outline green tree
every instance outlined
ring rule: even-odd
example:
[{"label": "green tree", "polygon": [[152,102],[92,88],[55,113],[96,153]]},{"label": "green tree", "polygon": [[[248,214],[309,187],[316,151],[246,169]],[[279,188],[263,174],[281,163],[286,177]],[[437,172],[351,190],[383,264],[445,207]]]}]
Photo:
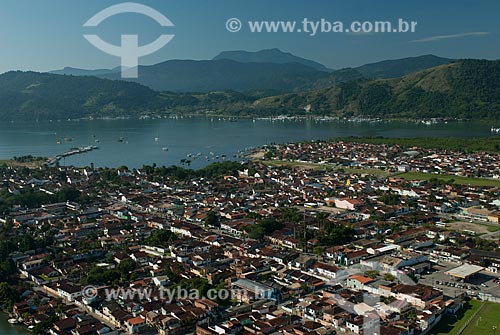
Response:
[{"label": "green tree", "polygon": [[369,270],[364,272],[365,276],[369,277],[373,279],[377,278],[379,276],[379,272],[375,270]]},{"label": "green tree", "polygon": [[313,249],[313,253],[317,255],[322,255],[324,251],[324,248],[321,246],[315,246]]},{"label": "green tree", "polygon": [[204,225],[207,227],[211,227],[220,228],[220,224],[219,217],[212,211],[208,211],[210,212],[207,212],[204,222]]},{"label": "green tree", "polygon": [[129,274],[136,269],[137,265],[135,261],[133,259],[127,258],[123,260],[120,263],[117,268],[118,270],[121,274],[123,278],[128,278]]},{"label": "green tree", "polygon": [[152,246],[164,248],[168,248],[171,244],[176,239],[176,235],[169,230],[162,229],[158,229],[154,231],[150,234],[150,235],[145,241],[146,244]]},{"label": "green tree", "polygon": [[0,301],[1,305],[5,305],[9,307],[10,308],[17,300],[18,295],[16,291],[6,282],[1,282],[0,285]]},{"label": "green tree", "polygon": [[392,274],[388,273],[385,273],[383,277],[385,279],[383,280],[390,281],[391,281],[391,282],[395,280],[395,278]]}]

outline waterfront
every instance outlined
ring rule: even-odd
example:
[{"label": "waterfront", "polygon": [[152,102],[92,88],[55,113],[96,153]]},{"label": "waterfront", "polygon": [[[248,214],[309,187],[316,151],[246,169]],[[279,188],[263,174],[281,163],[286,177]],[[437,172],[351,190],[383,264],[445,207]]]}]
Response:
[{"label": "waterfront", "polygon": [[[284,120],[276,121],[243,119],[233,122],[216,118],[200,118],[145,120],[128,119],[120,120],[69,121],[36,123],[3,123],[0,127],[0,159],[7,159],[17,156],[27,155],[53,157],[76,147],[95,145],[100,149],[90,152],[61,159],[61,164],[81,166],[93,163],[97,166],[115,167],[125,165],[131,168],[140,167],[144,164],[171,165],[179,165],[182,158],[192,161],[191,167],[197,168],[216,161],[221,161],[224,155],[227,159],[236,159],[234,155],[245,149],[271,143],[278,143],[324,139],[345,136],[425,137],[478,137],[490,135],[490,124],[475,122],[466,122],[441,123],[428,125],[411,122],[347,122],[337,121],[325,122],[310,120]],[[200,153],[197,159],[192,158]]]},{"label": "waterfront", "polygon": [[4,313],[0,312],[0,334],[3,335],[23,335],[32,334],[32,333],[28,331],[24,325],[18,325],[14,326],[8,323],[8,316]]}]

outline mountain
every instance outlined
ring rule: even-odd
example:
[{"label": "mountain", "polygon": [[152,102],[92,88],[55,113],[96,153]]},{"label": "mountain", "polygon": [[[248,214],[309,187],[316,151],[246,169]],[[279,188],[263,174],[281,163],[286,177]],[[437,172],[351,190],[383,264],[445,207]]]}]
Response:
[{"label": "mountain", "polygon": [[[318,80],[322,83],[329,83],[329,72],[333,71],[320,64],[273,48],[256,52],[236,51],[223,52],[211,60],[171,60],[153,65],[139,67],[139,78],[126,80],[138,83],[158,91],[187,92],[205,92],[225,90],[233,90],[243,92],[259,92],[265,95],[282,93],[323,87],[316,84]],[[95,76],[101,78],[116,80],[122,80],[120,73],[120,68],[110,69],[87,70],[68,67],[58,70],[49,73],[79,76]]]},{"label": "mountain", "polygon": [[[326,88],[259,98],[233,91],[201,93],[158,92],[137,83],[88,77],[29,72],[10,72],[0,75],[0,120],[47,120],[89,117],[109,117],[177,113],[199,113],[203,115],[209,110],[220,114],[245,115],[305,114],[304,108],[310,105],[310,113],[337,116],[352,116],[359,115],[384,118],[417,118],[448,117],[468,119],[500,119],[500,61],[472,60],[461,60],[409,74],[401,78],[381,79],[360,79],[358,72],[351,69],[337,71],[322,78],[323,84],[333,84]],[[268,63],[251,63],[260,65],[260,71],[264,71]],[[240,63],[228,60],[213,61],[224,62]],[[311,71],[311,77],[319,72]]]},{"label": "mountain", "polygon": [[77,118],[90,115],[117,116],[132,112],[136,112],[156,110],[161,106],[159,102],[158,93],[148,88],[133,83],[103,80],[93,77],[85,77],[67,76],[16,71],[0,75],[0,116],[0,120],[43,120]]},{"label": "mountain", "polygon": [[97,76],[109,74],[111,73],[120,71],[120,69],[119,68],[111,69],[97,69],[91,70],[74,68],[70,67],[65,67],[65,68],[61,70],[57,70],[49,72],[49,73],[54,74],[66,75],[81,76]]},{"label": "mountain", "polygon": [[329,73],[320,71],[300,63],[260,63],[256,62],[248,63],[239,62],[228,59],[221,59],[217,60],[204,60],[200,61],[188,60],[172,60],[153,65],[139,67],[139,79],[122,79],[120,69],[87,70],[71,68],[67,68],[50,72],[52,74],[58,74],[78,76],[95,76],[101,78],[115,80],[125,80],[135,82],[159,91],[186,92],[206,92],[224,90],[234,90],[242,92],[258,91],[265,92],[272,92],[276,94],[313,88],[318,88],[315,84],[317,80],[328,78]]},{"label": "mountain", "polygon": [[[263,96],[325,88],[339,83],[362,78],[389,78],[400,77],[409,73],[425,69],[450,62],[451,60],[431,55],[385,61],[366,65],[356,68],[349,68],[333,71],[318,63],[283,52],[278,49],[269,49],[255,52],[239,51],[231,51],[223,52],[211,60],[194,61],[190,60],[170,60],[158,64],[139,67],[139,78],[128,80],[151,88],[157,91],[188,92],[203,92],[231,90]],[[91,70],[86,70],[67,67],[50,73],[80,76],[95,76],[101,78],[116,80],[122,80],[120,73],[120,68]]]},{"label": "mountain", "polygon": [[255,101],[252,107],[260,113],[267,111],[292,113],[303,112],[304,107],[310,105],[313,113],[345,116],[360,115],[376,117],[424,118],[437,117],[449,117],[469,119],[498,119],[500,115],[500,61],[472,60],[461,60],[406,75],[401,78],[350,81],[325,89],[299,93],[291,93],[279,96],[268,97]]},{"label": "mountain", "polygon": [[236,51],[228,51],[222,52],[212,59],[215,60],[227,59],[242,63],[271,63],[275,64],[298,63],[314,69],[318,71],[331,72],[332,70],[317,62],[299,57],[292,54],[284,52],[276,48],[272,49],[266,49],[255,52],[243,51],[242,50]]},{"label": "mountain", "polygon": [[393,60],[389,60],[368,64],[353,69],[366,78],[398,78],[407,75],[407,74],[423,70],[452,62],[453,60],[432,55],[425,55],[421,56]]},{"label": "mountain", "polygon": [[[305,89],[317,80],[328,76],[328,72],[321,72],[300,63],[285,63],[281,64],[269,63],[243,63],[228,59],[204,60],[200,61],[186,60],[172,60],[149,66],[139,66],[139,77],[130,81],[136,82],[158,91],[189,92],[204,92],[226,90],[233,90],[241,92],[253,90],[273,90],[277,92],[287,92]],[[112,73],[98,76],[100,77],[113,80],[120,79],[120,73]]]},{"label": "mountain", "polygon": [[205,94],[192,94],[161,92],[157,92],[147,87],[134,83],[102,79],[94,77],[83,77],[67,75],[59,75],[44,73],[14,71],[0,74],[0,121],[35,121],[86,118],[91,117],[97,118],[148,115],[153,114],[157,115],[172,112],[196,112],[200,110],[215,109],[227,113],[232,113],[252,103],[255,99],[236,92],[213,92]]}]

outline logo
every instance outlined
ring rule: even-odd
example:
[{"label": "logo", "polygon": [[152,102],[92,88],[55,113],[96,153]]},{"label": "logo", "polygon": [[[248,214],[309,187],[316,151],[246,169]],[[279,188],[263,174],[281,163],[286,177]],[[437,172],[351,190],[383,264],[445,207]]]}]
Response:
[{"label": "logo", "polygon": [[226,29],[230,32],[234,32],[232,33],[238,32],[241,30],[242,26],[242,21],[237,18],[231,18],[226,21]]},{"label": "logo", "polygon": [[[151,43],[143,46],[139,46],[138,35],[121,35],[121,46],[109,44],[96,35],[85,34],[84,37],[93,45],[100,50],[108,54],[121,58],[121,74],[122,78],[137,78],[138,74],[139,58],[145,56],[155,53],[171,41],[175,35],[167,34],[163,34],[157,39]],[[83,26],[86,27],[96,27],[105,20],[116,15],[126,13],[135,13],[150,17],[163,27],[173,27],[174,25],[170,20],[157,10],[147,6],[136,3],[128,2],[111,6],[98,13],[87,21]]]}]

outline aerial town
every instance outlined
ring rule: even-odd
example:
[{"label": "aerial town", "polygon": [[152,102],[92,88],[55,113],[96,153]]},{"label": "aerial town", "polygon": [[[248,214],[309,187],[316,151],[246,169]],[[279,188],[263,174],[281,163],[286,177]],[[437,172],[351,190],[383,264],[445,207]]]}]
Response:
[{"label": "aerial town", "polygon": [[[471,153],[413,147],[324,141],[275,145],[258,148],[246,162],[219,162],[196,171],[173,167],[145,166],[139,169],[24,165],[1,165],[0,210],[1,214],[0,247],[0,300],[10,311],[9,322],[27,327],[34,333],[58,335],[173,334],[274,334],[297,335],[355,334],[410,335],[430,334],[451,319],[458,319],[477,302],[500,304],[500,155],[481,152]],[[166,291],[193,290],[199,294],[164,296]],[[497,327],[485,321],[485,327]]]}]

